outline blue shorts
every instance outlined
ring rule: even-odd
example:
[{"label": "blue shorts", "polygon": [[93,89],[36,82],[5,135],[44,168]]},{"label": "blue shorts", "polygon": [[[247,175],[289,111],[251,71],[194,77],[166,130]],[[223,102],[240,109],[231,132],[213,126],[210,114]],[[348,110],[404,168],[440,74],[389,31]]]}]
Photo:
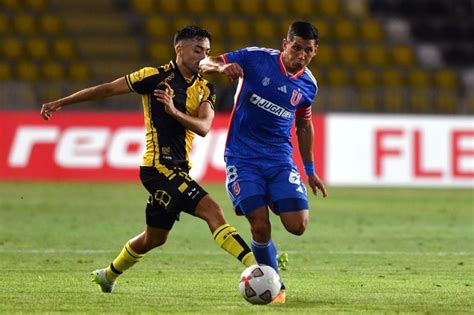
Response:
[{"label": "blue shorts", "polygon": [[308,209],[308,202],[306,188],[294,163],[290,162],[276,166],[262,166],[255,163],[226,157],[226,186],[228,194],[233,204],[236,213],[240,215],[245,215],[262,206],[268,206],[276,213],[298,211]]}]

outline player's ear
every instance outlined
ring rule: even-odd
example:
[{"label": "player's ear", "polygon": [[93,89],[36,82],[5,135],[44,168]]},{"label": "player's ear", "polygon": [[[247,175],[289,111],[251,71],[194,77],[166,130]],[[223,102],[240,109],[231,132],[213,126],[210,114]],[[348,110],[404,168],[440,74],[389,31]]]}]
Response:
[{"label": "player's ear", "polygon": [[175,52],[177,56],[181,54],[183,48],[181,44],[179,43],[177,44],[176,44],[174,48],[175,48]]},{"label": "player's ear", "polygon": [[283,50],[286,50],[288,44],[288,40],[285,38],[283,38],[282,42],[282,46]]}]

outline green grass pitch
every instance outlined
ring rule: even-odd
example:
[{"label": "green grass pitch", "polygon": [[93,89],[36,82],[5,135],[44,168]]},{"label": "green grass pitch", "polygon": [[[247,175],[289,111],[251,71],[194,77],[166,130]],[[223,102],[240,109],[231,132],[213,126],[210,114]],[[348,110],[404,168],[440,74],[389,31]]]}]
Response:
[{"label": "green grass pitch", "polygon": [[[273,238],[279,250],[289,252],[289,269],[281,274],[287,286],[287,303],[283,305],[252,306],[243,300],[238,291],[238,278],[244,267],[214,244],[206,223],[186,214],[182,215],[164,246],[149,253],[144,260],[121,276],[113,294],[102,294],[90,280],[89,271],[108,265],[127,240],[142,231],[144,223],[144,206],[147,194],[139,184],[57,183],[11,183],[0,183],[0,313],[124,313],[303,314],[343,312],[356,313],[430,312],[439,313],[469,313],[474,311],[474,194],[472,189],[330,188],[328,199],[311,197],[310,224],[304,236],[293,236],[284,231],[277,217],[273,216]],[[207,189],[225,209],[226,217],[241,233],[246,241],[251,239],[246,219],[234,216],[223,185],[208,185]]]}]

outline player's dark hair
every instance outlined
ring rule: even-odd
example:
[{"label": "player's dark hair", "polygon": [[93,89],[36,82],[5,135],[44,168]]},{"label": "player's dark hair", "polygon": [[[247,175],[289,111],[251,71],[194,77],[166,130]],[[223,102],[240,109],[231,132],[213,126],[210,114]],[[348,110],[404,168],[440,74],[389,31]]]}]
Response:
[{"label": "player's dark hair", "polygon": [[294,21],[290,26],[288,31],[287,38],[291,42],[294,38],[296,36],[300,37],[305,40],[314,40],[317,45],[319,41],[319,33],[316,27],[310,23],[305,21]]},{"label": "player's dark hair", "polygon": [[183,40],[198,38],[199,39],[208,38],[210,43],[211,41],[211,34],[206,30],[197,26],[193,25],[189,25],[182,28],[183,29],[177,31],[174,37],[174,45]]}]

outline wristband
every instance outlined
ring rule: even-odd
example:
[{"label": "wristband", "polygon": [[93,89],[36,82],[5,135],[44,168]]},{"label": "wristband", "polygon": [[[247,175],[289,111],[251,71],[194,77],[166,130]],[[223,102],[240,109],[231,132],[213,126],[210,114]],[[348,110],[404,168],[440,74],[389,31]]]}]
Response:
[{"label": "wristband", "polygon": [[314,175],[316,174],[315,169],[314,163],[311,161],[307,162],[303,162],[304,170],[306,175]]}]

